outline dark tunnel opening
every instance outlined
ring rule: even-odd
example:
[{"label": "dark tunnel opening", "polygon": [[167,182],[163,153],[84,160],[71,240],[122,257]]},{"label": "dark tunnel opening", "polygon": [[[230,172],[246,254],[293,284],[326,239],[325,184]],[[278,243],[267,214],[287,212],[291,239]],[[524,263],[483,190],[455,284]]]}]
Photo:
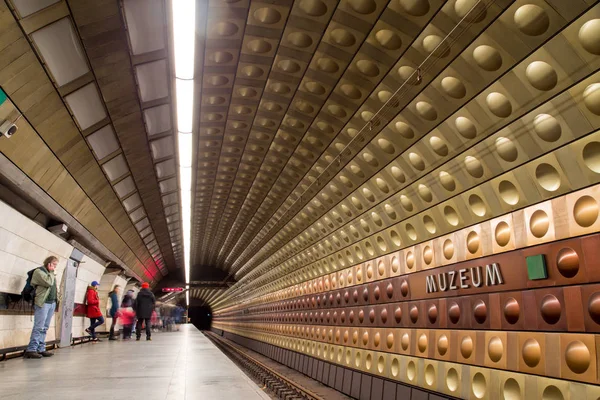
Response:
[{"label": "dark tunnel opening", "polygon": [[212,322],[212,312],[211,308],[207,305],[203,305],[201,306],[190,306],[188,313],[191,322],[197,329],[202,330],[210,330]]}]

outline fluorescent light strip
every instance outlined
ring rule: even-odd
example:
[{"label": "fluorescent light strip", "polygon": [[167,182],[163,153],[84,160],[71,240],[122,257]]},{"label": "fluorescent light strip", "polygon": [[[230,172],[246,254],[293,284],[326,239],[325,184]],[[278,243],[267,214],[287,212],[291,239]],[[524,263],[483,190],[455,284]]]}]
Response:
[{"label": "fluorescent light strip", "polygon": [[[175,63],[177,116],[180,193],[182,212],[183,245],[186,287],[188,290],[190,277],[191,213],[192,159],[192,148],[193,138],[192,134],[194,109],[195,33],[196,28],[195,21],[195,6],[196,0],[171,0],[172,5],[174,48]],[[189,306],[189,292],[186,290],[186,302]]]}]

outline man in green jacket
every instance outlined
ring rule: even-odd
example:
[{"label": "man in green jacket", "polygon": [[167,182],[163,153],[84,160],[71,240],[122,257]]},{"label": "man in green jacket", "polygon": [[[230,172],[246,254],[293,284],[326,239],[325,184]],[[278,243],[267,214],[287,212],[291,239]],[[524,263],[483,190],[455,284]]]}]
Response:
[{"label": "man in green jacket", "polygon": [[58,293],[56,284],[55,269],[58,263],[58,258],[54,256],[50,256],[44,261],[44,265],[34,271],[31,281],[31,285],[36,288],[34,303],[34,324],[31,335],[29,344],[24,356],[26,358],[34,358],[51,357],[53,353],[46,351],[45,338],[48,329],[57,304]]}]

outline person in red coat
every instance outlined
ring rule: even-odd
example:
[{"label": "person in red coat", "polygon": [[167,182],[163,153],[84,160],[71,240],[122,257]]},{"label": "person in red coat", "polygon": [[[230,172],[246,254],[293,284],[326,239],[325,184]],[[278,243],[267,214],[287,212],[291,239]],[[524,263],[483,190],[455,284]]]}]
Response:
[{"label": "person in red coat", "polygon": [[101,340],[96,337],[95,328],[103,324],[104,322],[104,318],[100,309],[99,303],[99,298],[97,288],[99,287],[99,283],[97,281],[93,281],[90,286],[88,286],[86,294],[86,302],[87,306],[86,311],[86,315],[90,320],[90,327],[85,330],[91,336],[93,341],[97,342]]}]

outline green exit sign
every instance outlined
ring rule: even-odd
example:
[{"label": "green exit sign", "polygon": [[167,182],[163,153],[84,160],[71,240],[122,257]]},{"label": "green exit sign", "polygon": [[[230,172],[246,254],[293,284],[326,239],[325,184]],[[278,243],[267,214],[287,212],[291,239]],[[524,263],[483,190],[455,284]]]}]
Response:
[{"label": "green exit sign", "polygon": [[7,97],[6,93],[1,89],[0,90],[0,105],[1,105],[6,101]]},{"label": "green exit sign", "polygon": [[545,259],[544,255],[540,254],[541,255],[530,256],[526,257],[527,268],[528,276],[529,280],[536,280],[547,279],[547,271]]}]

